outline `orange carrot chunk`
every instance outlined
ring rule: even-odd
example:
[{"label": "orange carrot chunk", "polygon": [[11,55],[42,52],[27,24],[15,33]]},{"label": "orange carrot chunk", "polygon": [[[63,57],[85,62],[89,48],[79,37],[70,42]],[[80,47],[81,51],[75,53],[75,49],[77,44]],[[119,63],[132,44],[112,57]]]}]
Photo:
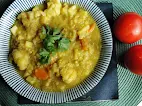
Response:
[{"label": "orange carrot chunk", "polygon": [[80,39],[81,49],[86,51],[87,49],[88,51],[88,40],[86,39]]},{"label": "orange carrot chunk", "polygon": [[90,25],[90,27],[88,31],[88,33],[91,33],[95,28],[95,24],[91,24],[93,25]]},{"label": "orange carrot chunk", "polygon": [[50,77],[49,76],[49,75],[45,68],[39,68],[35,70],[35,76],[40,80],[45,80]]}]

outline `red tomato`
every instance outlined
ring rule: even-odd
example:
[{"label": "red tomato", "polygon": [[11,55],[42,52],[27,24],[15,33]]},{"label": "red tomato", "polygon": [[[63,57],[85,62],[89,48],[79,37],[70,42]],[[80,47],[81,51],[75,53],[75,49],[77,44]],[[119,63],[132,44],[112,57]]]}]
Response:
[{"label": "red tomato", "polygon": [[142,18],[139,14],[132,12],[129,12],[125,13],[119,17],[116,21],[114,25],[114,33],[117,39],[124,43],[129,43],[127,44],[133,43],[141,39],[142,39]]},{"label": "red tomato", "polygon": [[125,56],[124,61],[125,64],[128,69],[134,73],[140,75],[142,75],[142,45],[138,45],[136,46],[135,46],[129,49]]}]

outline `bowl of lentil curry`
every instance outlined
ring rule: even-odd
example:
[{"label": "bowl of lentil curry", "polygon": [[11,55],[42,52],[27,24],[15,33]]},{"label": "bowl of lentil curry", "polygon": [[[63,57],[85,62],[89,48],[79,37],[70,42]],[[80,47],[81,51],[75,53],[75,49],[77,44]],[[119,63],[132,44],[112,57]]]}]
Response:
[{"label": "bowl of lentil curry", "polygon": [[[103,26],[104,32],[99,22],[97,24],[97,17],[95,21],[92,11],[88,11],[84,10],[90,8],[84,6],[83,2],[79,1],[75,4],[73,0],[71,4],[69,1],[61,2],[58,0],[51,0],[46,3],[39,3],[33,8],[29,11],[24,11],[20,12],[14,21],[14,23],[10,29],[11,35],[10,34],[9,53],[8,58],[9,62],[17,72],[18,77],[20,77],[26,86],[32,87],[32,91],[34,91],[44,98],[44,101],[40,100],[38,101],[45,103],[59,103],[69,101],[78,97],[84,94],[94,87],[102,78],[108,66],[111,57],[112,45],[112,39],[110,29],[108,24],[103,14],[99,13],[104,17],[103,23],[107,26]],[[32,100],[36,101],[39,99],[36,99],[23,93],[20,94]],[[106,33],[109,38],[108,40],[104,37],[106,28]],[[78,90],[82,90],[75,95],[71,95],[72,93],[75,94]],[[97,6],[90,1],[87,1],[92,5]],[[101,11],[97,7],[98,13]],[[50,99],[46,98],[47,96],[51,97]],[[54,96],[57,99],[53,100]],[[100,66],[104,63],[103,67]],[[96,78],[93,76],[98,76]],[[33,93],[29,95],[34,95]],[[45,94],[45,99],[43,96]],[[106,56],[107,58],[103,58]],[[22,85],[19,87],[23,87]],[[61,100],[58,98],[62,98]]]}]

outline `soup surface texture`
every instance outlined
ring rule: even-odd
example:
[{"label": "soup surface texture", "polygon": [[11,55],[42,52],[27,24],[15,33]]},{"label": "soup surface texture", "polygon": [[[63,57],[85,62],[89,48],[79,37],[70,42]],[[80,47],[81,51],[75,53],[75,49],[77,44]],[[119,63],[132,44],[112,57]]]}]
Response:
[{"label": "soup surface texture", "polygon": [[68,3],[62,3],[58,0],[50,0],[49,2],[35,6],[32,10],[20,13],[17,18],[11,30],[12,36],[11,34],[10,46],[9,61],[15,66],[18,73],[31,85],[35,87],[44,91],[53,92],[60,92],[74,87],[79,84],[89,76],[96,66],[100,56],[101,48],[101,39],[99,29],[94,19],[90,16],[88,12],[76,5],[66,4]]}]

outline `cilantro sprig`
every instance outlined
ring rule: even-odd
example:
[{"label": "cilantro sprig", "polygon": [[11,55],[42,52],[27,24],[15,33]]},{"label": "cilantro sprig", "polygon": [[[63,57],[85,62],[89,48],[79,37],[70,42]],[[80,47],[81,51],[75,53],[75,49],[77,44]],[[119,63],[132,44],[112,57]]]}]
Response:
[{"label": "cilantro sprig", "polygon": [[39,52],[40,57],[39,60],[40,58],[40,63],[43,64],[51,62],[50,61],[50,54],[46,49],[42,48],[41,50],[40,48],[40,54]]},{"label": "cilantro sprig", "polygon": [[70,44],[70,40],[67,38],[62,38],[58,43],[58,48],[60,51],[64,51],[67,50]]},{"label": "cilantro sprig", "polygon": [[40,49],[39,53],[40,57],[39,56],[40,62],[41,64],[45,64],[48,63],[49,65],[50,61],[50,56],[55,54],[56,52],[60,51],[64,51],[68,50],[68,49],[70,45],[70,40],[67,38],[63,37],[63,34],[62,34],[60,29],[54,28],[49,27],[51,26],[46,26],[45,28],[43,25],[41,32],[40,37],[43,41],[43,47],[44,48]]}]

